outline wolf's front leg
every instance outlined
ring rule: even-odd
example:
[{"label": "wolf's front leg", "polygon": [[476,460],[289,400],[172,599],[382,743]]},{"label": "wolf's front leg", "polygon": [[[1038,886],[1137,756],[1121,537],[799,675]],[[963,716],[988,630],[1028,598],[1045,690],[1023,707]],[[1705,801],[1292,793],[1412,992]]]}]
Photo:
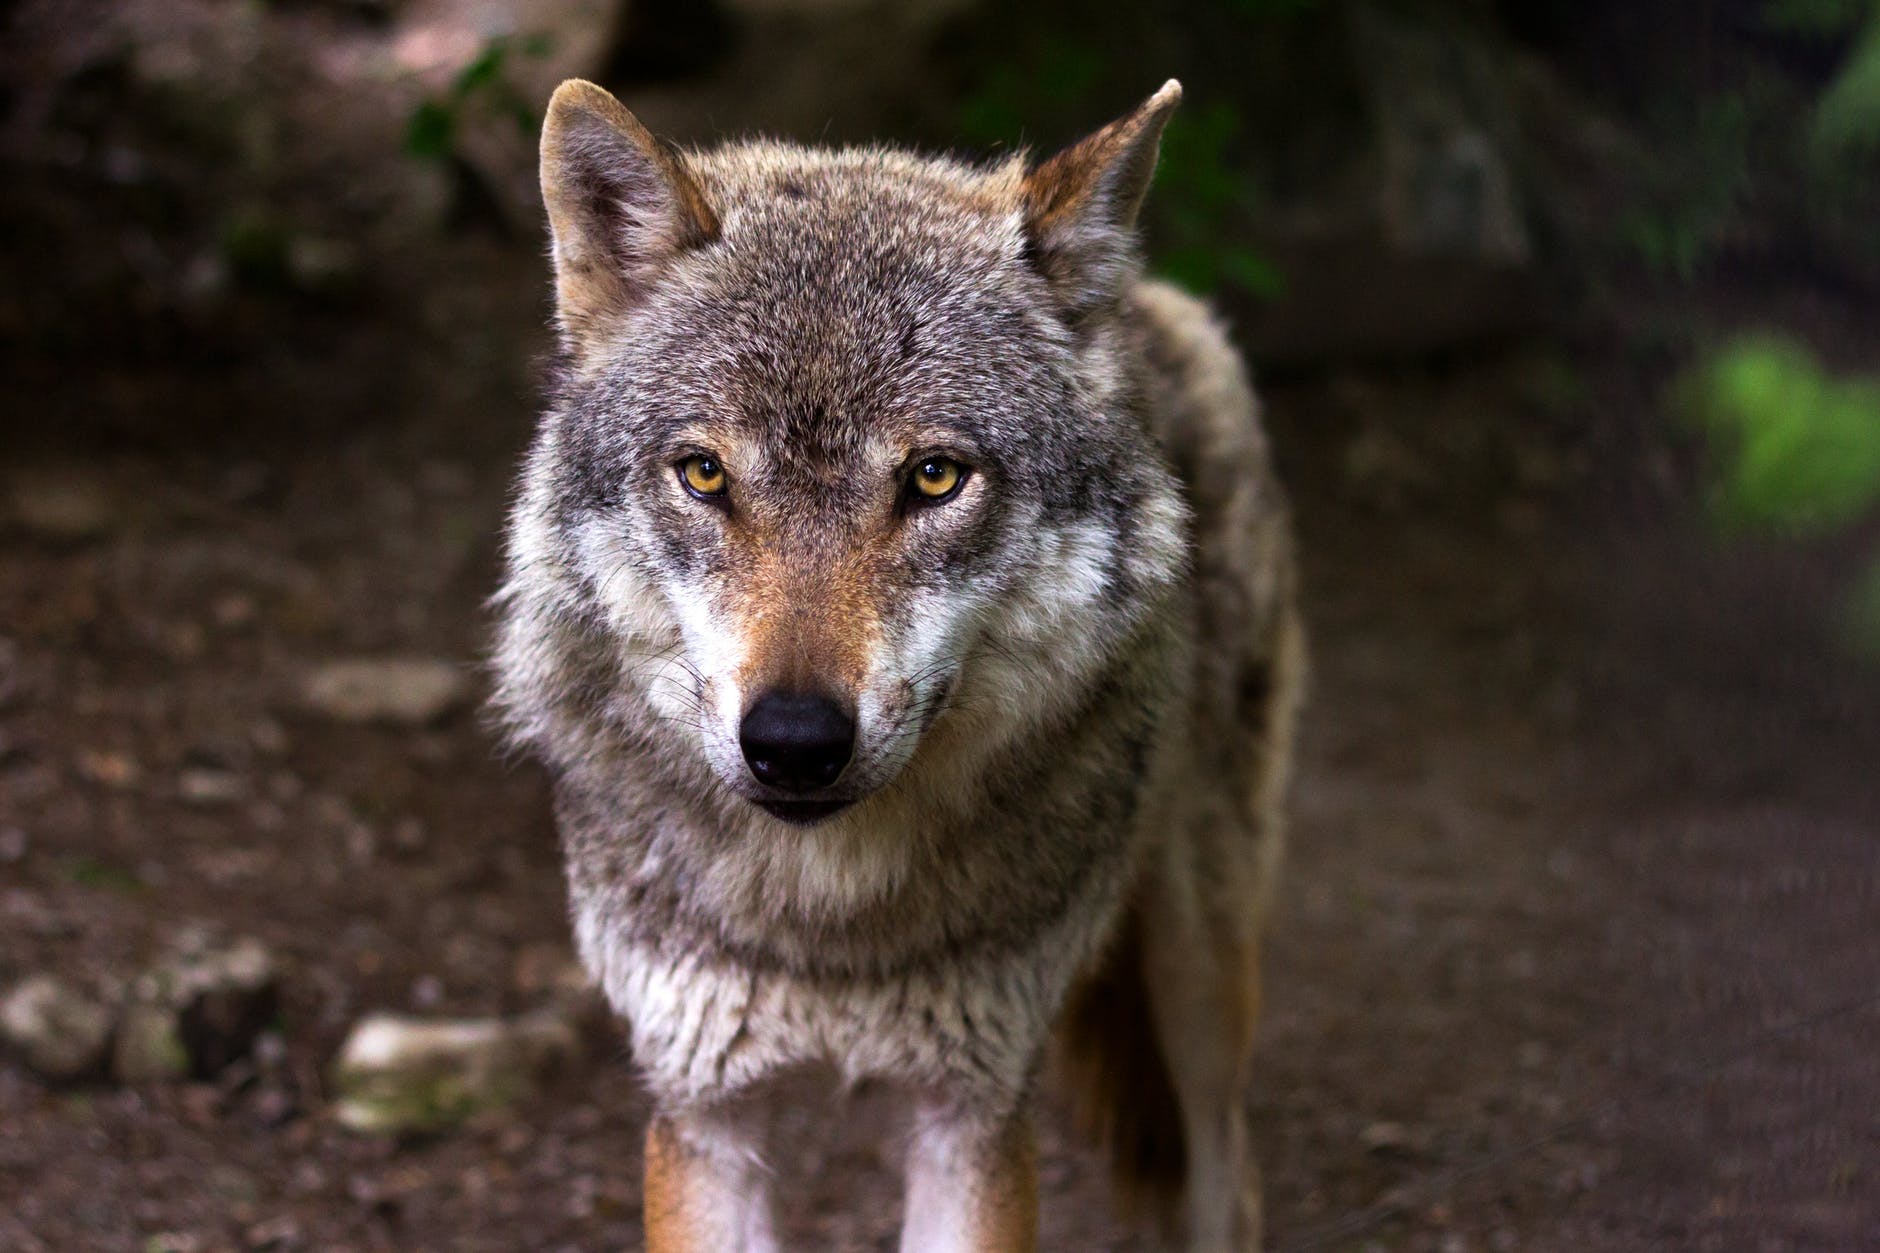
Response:
[{"label": "wolf's front leg", "polygon": [[1034,1253],[1037,1247],[1036,1149],[1030,1119],[1023,1110],[993,1120],[965,1114],[956,1109],[928,1106],[920,1111],[908,1152],[906,1212],[900,1245],[901,1253]]},{"label": "wolf's front leg", "polygon": [[728,1250],[770,1253],[778,1247],[774,1228],[769,1173],[761,1161],[755,1122],[726,1119],[658,1115],[649,1125],[646,1138],[643,1212],[647,1253],[723,1253]]}]

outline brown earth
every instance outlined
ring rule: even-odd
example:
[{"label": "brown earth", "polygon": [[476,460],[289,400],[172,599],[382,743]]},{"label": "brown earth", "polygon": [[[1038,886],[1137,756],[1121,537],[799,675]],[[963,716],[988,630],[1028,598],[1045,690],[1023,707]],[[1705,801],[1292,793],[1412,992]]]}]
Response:
[{"label": "brown earth", "polygon": [[[1287,886],[1273,944],[1256,1109],[1277,1247],[1859,1248],[1873,1236],[1880,1138],[1875,1005],[1809,1024],[1880,987],[1871,693],[1818,673],[1822,589],[1771,562],[1722,563],[1671,531],[1592,536],[1535,498],[1377,504],[1339,466],[1353,417],[1423,429],[1456,405],[1493,415],[1502,384],[1492,371],[1272,388],[1273,421],[1299,499],[1316,659]],[[12,535],[0,573],[0,617],[9,651],[0,814],[27,842],[0,877],[0,976],[132,966],[188,921],[259,935],[286,957],[285,1066],[272,1075],[143,1089],[44,1087],[14,1066],[0,1072],[0,1248],[599,1248],[634,1244],[641,1101],[618,1048],[604,1042],[587,1073],[515,1119],[399,1146],[350,1136],[329,1119],[322,1074],[348,1023],[369,1008],[488,1013],[529,1004],[528,967],[565,940],[562,896],[541,778],[500,758],[470,712],[423,731],[339,728],[299,714],[291,696],[302,664],[333,655],[408,651],[476,664],[506,481],[530,417],[512,351],[454,401],[386,415],[340,439],[125,457],[99,449],[82,471],[105,485],[113,516],[103,536],[75,543]],[[889,1248],[895,1212],[888,1112],[864,1094],[857,1114],[833,1115],[809,1096],[785,1121],[790,1230],[807,1247]],[[1110,1223],[1095,1162],[1051,1118],[1045,1171],[1046,1248],[1131,1247]],[[178,799],[178,774],[205,766],[239,775],[244,798],[206,809]],[[510,326],[530,319],[534,279],[515,271]]]}]

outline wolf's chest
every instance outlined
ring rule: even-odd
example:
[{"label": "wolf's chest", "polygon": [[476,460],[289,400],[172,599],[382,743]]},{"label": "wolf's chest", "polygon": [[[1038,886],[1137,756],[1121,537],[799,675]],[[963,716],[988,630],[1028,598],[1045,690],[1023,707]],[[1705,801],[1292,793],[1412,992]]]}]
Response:
[{"label": "wolf's chest", "polygon": [[1097,917],[1069,918],[1038,945],[881,979],[833,981],[741,968],[717,955],[676,954],[583,933],[583,953],[616,1010],[628,1021],[635,1061],[661,1098],[690,1104],[728,1097],[803,1064],[831,1065],[845,1080],[879,1079],[925,1086],[964,1086],[1012,1098],[1022,1090],[1071,983],[1103,937]]}]

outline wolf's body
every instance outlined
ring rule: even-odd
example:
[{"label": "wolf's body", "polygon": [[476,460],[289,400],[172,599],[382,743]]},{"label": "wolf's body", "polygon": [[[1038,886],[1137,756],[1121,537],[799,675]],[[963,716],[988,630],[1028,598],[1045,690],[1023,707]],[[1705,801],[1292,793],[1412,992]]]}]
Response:
[{"label": "wolf's body", "polygon": [[[553,769],[580,952],[623,1018],[657,1107],[648,1142],[647,1239],[655,1251],[761,1248],[774,1243],[752,1107],[780,1075],[812,1063],[900,1086],[914,1106],[905,1249],[1030,1248],[1036,1221],[1025,1107],[1054,1032],[1089,1115],[1112,1142],[1120,1179],[1160,1206],[1191,1249],[1246,1248],[1257,1242],[1258,1197],[1241,1100],[1258,998],[1258,947],[1280,853],[1279,805],[1303,667],[1286,516],[1239,359],[1199,304],[1136,275],[1129,231],[1175,89],[1043,166],[977,168],[879,150],[829,153],[761,143],[684,156],[657,144],[599,88],[570,83],[551,105],[543,152],[567,364],[523,477],[503,598],[499,700],[515,730]],[[838,710],[852,737],[835,781],[778,790],[752,745],[752,705],[773,691]],[[909,464],[959,475],[938,503],[909,488]]]}]

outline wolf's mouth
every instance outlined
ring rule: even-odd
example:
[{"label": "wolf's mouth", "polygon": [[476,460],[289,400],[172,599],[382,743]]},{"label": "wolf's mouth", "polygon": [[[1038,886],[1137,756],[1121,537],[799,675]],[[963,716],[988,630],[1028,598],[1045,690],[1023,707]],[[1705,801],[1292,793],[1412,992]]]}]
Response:
[{"label": "wolf's mouth", "polygon": [[764,799],[755,801],[759,806],[776,818],[796,825],[809,826],[817,823],[852,805],[854,801],[850,799],[793,801]]}]

